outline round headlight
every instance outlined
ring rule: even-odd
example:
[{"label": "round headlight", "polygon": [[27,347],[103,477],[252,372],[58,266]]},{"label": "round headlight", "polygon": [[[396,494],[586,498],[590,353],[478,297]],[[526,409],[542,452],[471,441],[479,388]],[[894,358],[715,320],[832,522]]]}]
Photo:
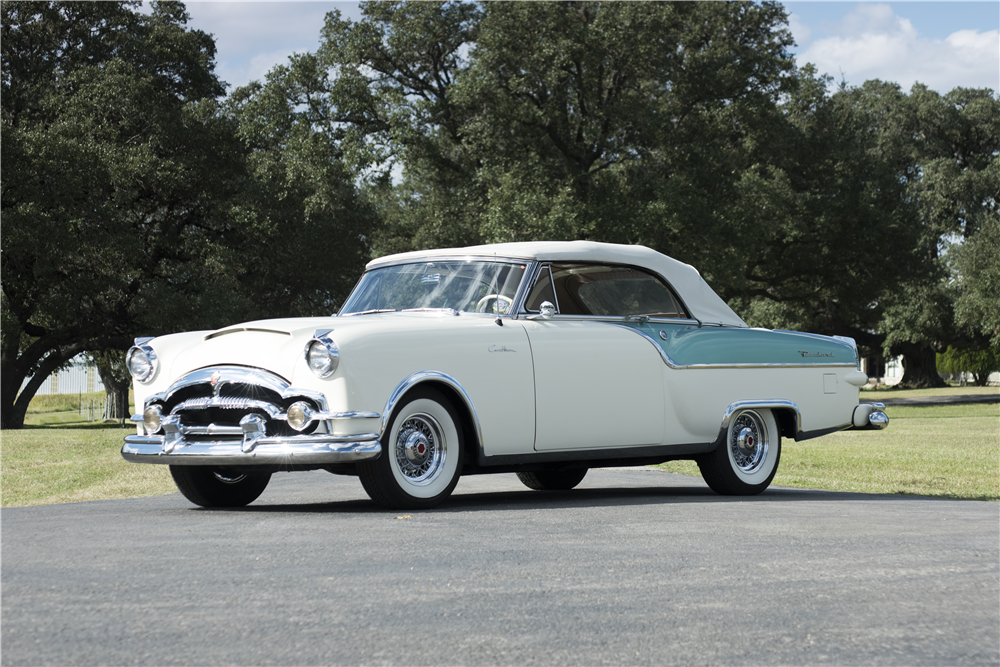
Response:
[{"label": "round headlight", "polygon": [[289,425],[297,431],[301,431],[307,427],[312,420],[312,410],[310,406],[303,402],[298,402],[290,406],[287,412],[287,420]]},{"label": "round headlight", "polygon": [[154,405],[147,408],[144,412],[143,419],[145,428],[148,435],[152,435],[159,430],[161,423],[161,411],[159,406]]},{"label": "round headlight", "polygon": [[153,375],[155,371],[156,356],[151,347],[144,345],[142,346],[133,346],[129,351],[127,355],[127,365],[131,376],[140,382],[144,382],[150,379]]},{"label": "round headlight", "polygon": [[326,337],[312,339],[308,344],[305,353],[307,363],[314,374],[321,378],[329,377],[336,371],[339,364],[339,351],[335,343]]}]

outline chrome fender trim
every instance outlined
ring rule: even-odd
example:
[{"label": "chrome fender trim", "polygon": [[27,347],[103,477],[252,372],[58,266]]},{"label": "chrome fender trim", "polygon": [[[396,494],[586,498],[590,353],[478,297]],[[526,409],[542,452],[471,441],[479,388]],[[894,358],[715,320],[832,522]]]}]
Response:
[{"label": "chrome fender trim", "polygon": [[452,376],[438,371],[424,370],[410,375],[397,386],[390,396],[381,415],[381,421],[378,435],[380,440],[389,427],[389,421],[397,404],[409,390],[420,384],[430,381],[442,382],[457,392],[461,397],[472,416],[480,450],[484,445],[483,434],[478,414],[469,395],[462,385]]},{"label": "chrome fender trim", "polygon": [[732,404],[727,408],[723,416],[721,427],[721,431],[724,435],[727,431],[732,418],[737,411],[747,409],[785,409],[792,410],[795,417],[795,430],[796,434],[802,433],[802,418],[800,410],[795,402],[785,399],[768,399],[766,400],[755,400],[739,401]]}]

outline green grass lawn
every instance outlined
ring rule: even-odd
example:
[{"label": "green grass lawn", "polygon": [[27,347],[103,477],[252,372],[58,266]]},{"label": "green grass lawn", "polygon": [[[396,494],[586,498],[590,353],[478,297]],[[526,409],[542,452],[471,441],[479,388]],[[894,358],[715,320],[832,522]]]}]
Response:
[{"label": "green grass lawn", "polygon": [[[803,442],[784,441],[780,466],[774,485],[870,493],[909,494],[1000,501],[1000,404],[967,404],[924,407],[889,406],[886,411],[892,422],[884,431],[846,431]],[[0,499],[4,507],[157,495],[176,491],[166,466],[129,464],[120,455],[123,436],[133,429],[86,421],[79,414],[80,403],[98,394],[78,396],[39,396],[31,403],[24,430],[0,432]],[[865,392],[862,401],[881,396],[939,395],[942,390]],[[684,461],[661,465],[668,471],[699,475],[696,463]],[[956,389],[983,389],[997,391],[997,387]]]},{"label": "green grass lawn", "polygon": [[0,431],[0,500],[5,507],[157,495],[176,491],[167,467],[158,465],[136,465],[125,462],[120,453],[124,435],[136,432],[131,422],[124,430],[120,425],[89,421],[80,415],[80,406],[105,398],[103,392],[90,394],[34,396],[27,412],[24,429]]},{"label": "green grass lawn", "polygon": [[875,390],[862,391],[859,399],[863,402],[877,401],[881,399],[910,398],[917,398],[938,396],[977,395],[1000,395],[1000,386],[987,386],[983,387],[969,386],[950,386],[941,388],[923,389],[896,389],[891,387]]},{"label": "green grass lawn", "polygon": [[[923,407],[888,406],[885,413],[890,417],[889,427],[881,431],[845,431],[802,442],[783,440],[780,466],[772,484],[783,486],[869,493],[925,495],[996,501],[1000,499],[1000,404],[966,404]],[[699,476],[697,464],[687,461],[664,463],[662,469]]]}]

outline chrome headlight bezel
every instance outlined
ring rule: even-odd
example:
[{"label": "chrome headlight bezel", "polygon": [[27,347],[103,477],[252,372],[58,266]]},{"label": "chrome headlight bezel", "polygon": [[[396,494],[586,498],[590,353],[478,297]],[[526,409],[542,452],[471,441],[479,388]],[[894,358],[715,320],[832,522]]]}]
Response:
[{"label": "chrome headlight bezel", "polygon": [[339,349],[335,343],[329,336],[332,330],[317,330],[312,338],[306,345],[304,351],[304,357],[307,365],[316,376],[322,379],[332,376],[336,371],[339,365]]},{"label": "chrome headlight bezel", "polygon": [[127,351],[126,364],[131,376],[137,381],[141,383],[146,383],[150,381],[156,373],[158,366],[158,359],[156,354],[152,347],[146,343],[153,338],[145,338],[143,339],[136,339],[136,344]]}]

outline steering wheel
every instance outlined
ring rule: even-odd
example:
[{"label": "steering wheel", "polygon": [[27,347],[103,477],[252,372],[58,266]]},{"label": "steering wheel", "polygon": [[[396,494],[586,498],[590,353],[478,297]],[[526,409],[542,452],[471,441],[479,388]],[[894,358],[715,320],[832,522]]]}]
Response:
[{"label": "steering wheel", "polygon": [[[493,302],[492,312],[496,314],[507,314],[510,310],[513,304],[513,300],[506,296],[498,294],[489,294],[478,301],[477,305],[476,312],[481,313],[487,312],[491,301]],[[502,306],[498,309],[498,303]]]}]

